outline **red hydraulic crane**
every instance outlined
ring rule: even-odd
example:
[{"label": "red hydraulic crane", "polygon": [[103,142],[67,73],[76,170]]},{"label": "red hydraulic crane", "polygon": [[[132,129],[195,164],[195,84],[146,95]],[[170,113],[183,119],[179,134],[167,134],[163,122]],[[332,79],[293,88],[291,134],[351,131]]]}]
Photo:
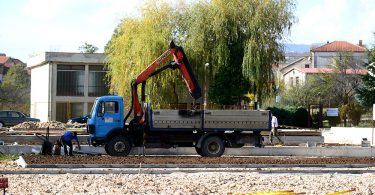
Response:
[{"label": "red hydraulic crane", "polygon": [[[201,97],[201,89],[194,75],[190,65],[182,47],[175,45],[173,41],[171,41],[168,50],[166,51],[153,62],[133,80],[132,85],[132,103],[131,108],[129,112],[125,118],[125,122],[129,116],[133,108],[134,110],[134,122],[138,125],[142,125],[144,122],[144,112],[138,97],[137,86],[142,83],[142,87],[141,102],[145,102],[145,88],[146,80],[151,77],[169,68],[175,69],[177,68],[180,70],[190,94],[195,100]],[[173,61],[167,65],[157,70],[156,70],[160,65],[162,63],[167,60],[170,55],[173,55]]]}]

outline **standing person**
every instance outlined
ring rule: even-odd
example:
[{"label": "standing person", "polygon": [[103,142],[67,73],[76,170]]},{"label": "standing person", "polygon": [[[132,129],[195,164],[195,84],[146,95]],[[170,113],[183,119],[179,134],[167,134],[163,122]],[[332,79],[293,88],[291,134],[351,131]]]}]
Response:
[{"label": "standing person", "polygon": [[66,155],[68,154],[67,147],[68,145],[69,147],[69,156],[70,156],[74,155],[72,153],[73,147],[72,140],[76,140],[78,147],[79,151],[81,148],[78,140],[77,133],[77,132],[66,131],[62,137],[61,135],[61,141],[64,147],[64,154]]},{"label": "standing person", "polygon": [[283,144],[283,142],[278,135],[278,122],[277,117],[272,114],[271,113],[272,118],[271,120],[271,124],[272,128],[270,133],[269,135],[269,139],[272,144],[273,142],[273,136],[274,136],[278,139],[281,144]]}]

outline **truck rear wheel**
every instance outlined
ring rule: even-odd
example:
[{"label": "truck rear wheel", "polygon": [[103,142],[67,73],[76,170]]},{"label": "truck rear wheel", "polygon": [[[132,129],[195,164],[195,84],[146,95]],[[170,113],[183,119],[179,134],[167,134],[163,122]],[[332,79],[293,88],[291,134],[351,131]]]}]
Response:
[{"label": "truck rear wheel", "polygon": [[221,157],[225,150],[225,147],[224,142],[220,137],[216,136],[210,136],[203,140],[202,146],[201,151],[202,149],[202,156],[209,157]]},{"label": "truck rear wheel", "polygon": [[105,147],[107,153],[112,156],[127,156],[130,152],[131,148],[131,144],[129,139],[127,137],[123,136],[116,136],[111,139]]}]

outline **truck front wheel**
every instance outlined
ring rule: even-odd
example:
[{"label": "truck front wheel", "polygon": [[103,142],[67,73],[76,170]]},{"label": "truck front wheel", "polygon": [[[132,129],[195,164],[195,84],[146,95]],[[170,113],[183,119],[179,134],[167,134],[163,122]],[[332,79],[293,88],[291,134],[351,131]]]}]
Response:
[{"label": "truck front wheel", "polygon": [[210,136],[203,140],[202,146],[201,151],[202,149],[202,156],[211,157],[219,157],[224,153],[225,149],[224,141],[219,137],[217,136]]},{"label": "truck front wheel", "polygon": [[203,156],[202,151],[202,149],[197,147],[195,147],[195,149],[198,155]]},{"label": "truck front wheel", "polygon": [[127,137],[121,136],[115,136],[117,137],[113,137],[106,145],[105,148],[107,153],[112,156],[127,156],[130,152],[131,148],[131,144],[129,139]]}]

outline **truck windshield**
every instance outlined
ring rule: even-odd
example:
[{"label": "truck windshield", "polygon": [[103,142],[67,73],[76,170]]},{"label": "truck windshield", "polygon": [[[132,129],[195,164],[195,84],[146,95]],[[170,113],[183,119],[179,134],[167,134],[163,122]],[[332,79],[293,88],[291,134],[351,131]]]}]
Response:
[{"label": "truck windshield", "polygon": [[92,107],[89,117],[90,119],[94,114],[95,116],[95,109],[97,102],[97,101],[96,99]]}]

